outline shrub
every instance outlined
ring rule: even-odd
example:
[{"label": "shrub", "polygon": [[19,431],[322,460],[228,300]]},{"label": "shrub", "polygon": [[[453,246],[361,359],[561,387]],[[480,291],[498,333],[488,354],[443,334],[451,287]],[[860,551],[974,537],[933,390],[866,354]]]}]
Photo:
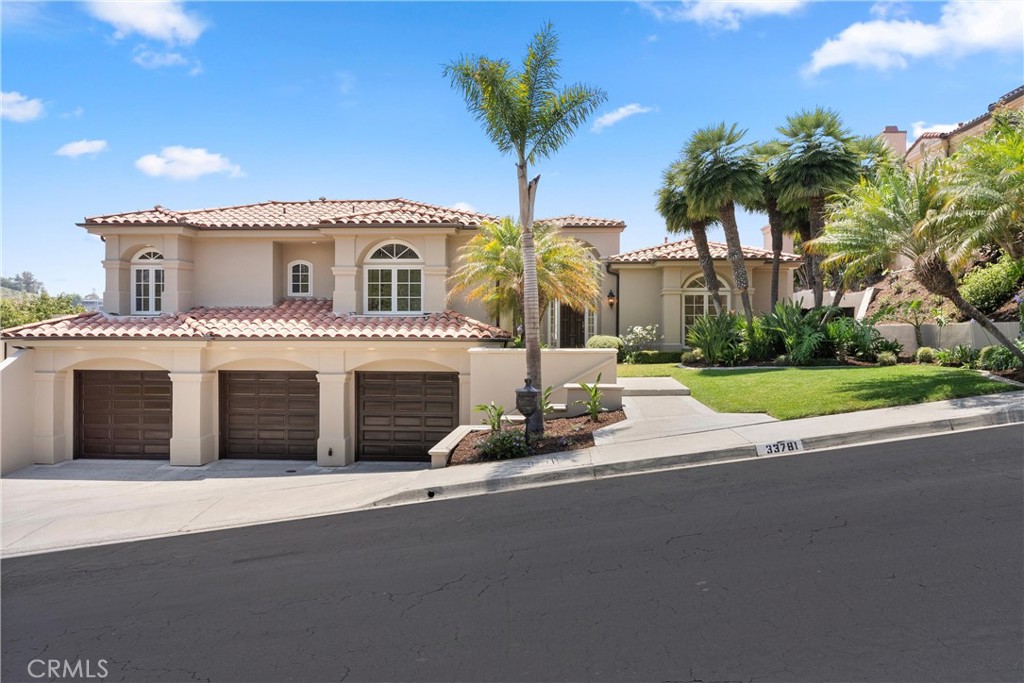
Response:
[{"label": "shrub", "polygon": [[783,354],[776,357],[773,362],[775,366],[788,366],[792,364],[789,356],[784,354]]},{"label": "shrub", "polygon": [[[1000,371],[1021,368],[1022,364],[1007,348],[1001,345],[986,346],[980,351],[977,362],[977,365],[980,369],[992,371]],[[1018,341],[1014,343],[1020,348],[1024,349],[1024,342]]]},{"label": "shrub", "polygon": [[524,432],[519,430],[505,430],[494,432],[477,447],[482,457],[488,460],[499,460],[523,457],[529,455]]},{"label": "shrub", "polygon": [[491,430],[496,432],[501,430],[502,422],[507,420],[504,407],[491,401],[489,404],[477,404],[474,409],[484,413],[483,424],[487,424]]},{"label": "shrub", "polygon": [[69,294],[63,294],[56,296],[51,296],[44,292],[38,296],[19,299],[10,298],[5,296],[0,299],[0,327],[9,328],[66,315],[80,313],[86,311],[83,307],[77,304],[74,296]]},{"label": "shrub", "polygon": [[583,405],[590,416],[593,422],[597,422],[599,414],[602,410],[601,401],[603,397],[603,392],[598,388],[601,380],[601,374],[598,375],[594,383],[589,385],[580,381],[579,386],[584,389],[587,394],[587,399],[575,401],[574,404]]},{"label": "shrub", "polygon": [[625,362],[630,363],[634,362],[634,356],[641,351],[654,350],[662,337],[658,333],[658,325],[649,325],[647,326],[633,326],[623,335],[621,340],[623,344],[622,351]]},{"label": "shrub", "polygon": [[879,366],[893,366],[897,364],[898,359],[895,353],[888,351],[882,351],[877,356],[877,361]]},{"label": "shrub", "polygon": [[623,362],[625,358],[623,340],[619,337],[607,335],[594,335],[587,340],[586,344],[586,348],[614,348],[617,352],[617,362]]},{"label": "shrub", "polygon": [[891,353],[898,356],[903,348],[902,343],[894,339],[889,339],[879,335],[873,340],[872,349],[876,356],[882,353]]},{"label": "shrub", "polygon": [[700,361],[697,355],[694,351],[687,351],[682,353],[680,358],[680,362],[685,365],[697,365]]},{"label": "shrub", "polygon": [[743,334],[740,329],[738,316],[733,313],[724,313],[720,316],[706,315],[698,317],[687,329],[686,341],[689,345],[700,348],[705,360],[711,365],[727,364],[732,365],[742,359]]},{"label": "shrub", "polygon": [[917,349],[914,356],[915,360],[920,363],[933,363],[935,359],[936,350],[931,347],[924,346]]},{"label": "shrub", "polygon": [[820,313],[815,310],[805,312],[796,304],[780,300],[776,305],[772,312],[765,315],[765,326],[778,335],[792,364],[803,365],[808,364],[826,338],[820,322]]},{"label": "shrub", "polygon": [[637,352],[632,359],[632,363],[637,364],[654,364],[675,363],[679,361],[679,353],[674,351],[657,351],[648,350]]},{"label": "shrub", "polygon": [[774,358],[784,349],[777,336],[767,326],[763,315],[753,319],[752,334],[748,333],[744,325],[743,331],[745,341],[746,357],[752,361],[764,361]]},{"label": "shrub", "polygon": [[976,362],[978,357],[978,351],[967,345],[958,345],[948,349],[943,349],[936,352],[936,361],[941,365],[949,367],[961,367],[972,368]]},{"label": "shrub", "polygon": [[996,263],[983,267],[975,268],[962,278],[960,292],[964,298],[985,314],[992,313],[1013,296],[1024,282],[1024,259],[1014,260],[1004,254]]},{"label": "shrub", "polygon": [[550,399],[553,392],[553,386],[547,386],[540,395],[540,405],[543,417],[546,418],[554,412],[554,407],[551,402]]},{"label": "shrub", "polygon": [[842,317],[830,321],[825,328],[826,337],[833,347],[837,358],[844,363],[851,356],[858,357],[864,360],[869,360],[875,356],[874,343],[879,334],[873,326],[848,318]]}]

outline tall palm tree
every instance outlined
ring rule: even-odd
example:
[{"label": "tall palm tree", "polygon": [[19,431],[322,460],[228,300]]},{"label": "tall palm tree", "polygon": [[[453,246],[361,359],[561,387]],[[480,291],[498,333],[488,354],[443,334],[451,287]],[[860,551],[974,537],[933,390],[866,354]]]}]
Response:
[{"label": "tall palm tree", "polygon": [[[499,221],[484,223],[470,241],[459,250],[458,267],[449,279],[449,299],[462,295],[468,299],[482,302],[490,314],[496,316],[510,311],[522,317],[525,300],[524,274],[522,244],[524,233],[516,222],[506,217]],[[602,274],[600,264],[583,242],[543,223],[536,223],[533,231],[536,255],[539,306],[542,310],[552,301],[556,300],[578,311],[593,310],[601,292]]]},{"label": "tall palm tree", "polygon": [[682,233],[691,235],[698,255],[698,261],[718,316],[722,315],[723,310],[719,295],[720,283],[716,276],[707,238],[707,227],[713,223],[715,218],[705,215],[696,215],[691,212],[689,203],[686,198],[685,175],[685,165],[678,161],[663,172],[663,182],[657,193],[657,211],[665,219],[667,232],[675,234]]},{"label": "tall palm tree", "polygon": [[686,197],[691,211],[698,215],[716,215],[724,230],[736,288],[740,294],[748,329],[752,334],[753,318],[749,294],[749,285],[735,215],[736,203],[746,207],[755,206],[761,201],[762,186],[758,164],[746,152],[746,147],[740,143],[746,131],[737,129],[735,124],[729,127],[723,123],[694,131],[683,152],[686,166]]},{"label": "tall palm tree", "polygon": [[784,234],[799,232],[800,220],[797,214],[806,211],[784,211],[779,206],[780,189],[774,177],[774,166],[786,148],[777,139],[751,145],[750,153],[759,166],[762,184],[762,200],[749,208],[753,210],[762,211],[768,215],[772,247],[772,264],[770,302],[773,310],[779,298],[779,288],[780,266]]},{"label": "tall palm tree", "polygon": [[950,236],[948,224],[938,219],[943,205],[941,190],[942,171],[938,163],[926,163],[914,171],[896,167],[881,170],[876,179],[863,178],[859,183],[832,203],[825,230],[821,236],[805,246],[813,253],[826,256],[825,263],[843,265],[855,272],[871,272],[885,269],[898,254],[912,259],[915,278],[931,293],[946,297],[966,316],[972,318],[1024,363],[1024,353],[1002,334],[990,319],[965,300],[960,293],[948,259]]},{"label": "tall palm tree", "polygon": [[[534,37],[529,45],[520,70],[513,69],[505,59],[494,60],[481,56],[465,56],[446,64],[443,72],[454,88],[462,94],[468,110],[481,124],[488,136],[502,154],[513,154],[516,161],[524,270],[524,329],[526,348],[527,375],[536,387],[541,387],[540,314],[533,223],[535,199],[540,176],[528,179],[529,165],[541,158],[547,158],[563,146],[607,97],[602,90],[582,84],[559,88],[559,61],[556,56],[558,40],[549,22]],[[530,419],[527,428],[531,433],[543,434],[543,417],[538,410]]]},{"label": "tall palm tree", "polygon": [[[806,207],[808,214],[808,237],[812,239],[820,235],[824,225],[825,198],[832,193],[843,190],[857,179],[859,166],[856,153],[851,149],[852,137],[842,125],[837,112],[817,107],[813,112],[805,110],[788,117],[785,125],[778,128],[783,137],[784,149],[774,167],[774,179],[780,189],[780,202],[790,208]],[[815,254],[805,254],[815,307],[821,307],[823,298],[823,277]]]}]

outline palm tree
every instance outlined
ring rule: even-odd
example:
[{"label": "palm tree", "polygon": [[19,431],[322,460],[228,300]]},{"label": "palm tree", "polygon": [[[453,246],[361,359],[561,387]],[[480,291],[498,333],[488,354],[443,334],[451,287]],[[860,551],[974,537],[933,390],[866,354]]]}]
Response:
[{"label": "palm tree", "polygon": [[748,329],[752,334],[753,316],[750,302],[748,280],[735,215],[735,205],[756,206],[761,200],[762,186],[758,165],[746,152],[746,147],[740,143],[746,130],[738,130],[735,124],[728,128],[723,124],[699,129],[693,133],[684,150],[684,159],[686,166],[686,197],[691,211],[697,215],[716,215],[724,230],[736,287],[739,291]]},{"label": "palm tree", "polygon": [[774,179],[774,165],[785,149],[782,143],[776,139],[765,142],[752,145],[750,149],[752,156],[759,166],[762,184],[762,200],[749,208],[753,210],[762,211],[768,216],[772,247],[772,264],[770,302],[773,310],[779,298],[779,288],[780,266],[784,234],[798,232],[800,225],[800,218],[797,214],[807,212],[783,211],[779,205],[780,188]]},{"label": "palm tree", "polygon": [[[526,348],[527,376],[536,387],[541,387],[540,316],[535,246],[533,232],[533,216],[539,175],[528,180],[529,164],[550,156],[563,146],[607,97],[602,90],[577,83],[559,90],[559,61],[556,57],[558,41],[550,22],[536,34],[528,47],[521,71],[514,70],[506,60],[494,60],[481,56],[465,56],[446,65],[443,73],[463,96],[469,111],[481,124],[485,132],[501,153],[515,155],[519,197],[519,216],[522,232],[524,308],[524,329]],[[530,419],[527,428],[531,433],[543,434],[543,417],[538,410]]]},{"label": "palm tree", "polygon": [[824,234],[805,246],[813,253],[827,256],[824,263],[842,265],[856,272],[874,272],[886,268],[898,254],[912,259],[915,278],[931,293],[946,297],[966,316],[980,324],[1002,344],[1024,363],[1024,353],[1002,334],[989,318],[964,299],[960,293],[947,256],[951,237],[946,223],[939,219],[943,203],[941,192],[942,169],[938,163],[927,163],[912,171],[898,167],[882,169],[875,180],[866,178],[832,203]]},{"label": "palm tree", "polygon": [[713,217],[694,215],[686,198],[685,179],[685,167],[680,161],[668,168],[663,174],[663,182],[657,193],[657,211],[665,219],[667,232],[675,234],[682,233],[691,235],[698,255],[698,261],[718,317],[723,311],[719,295],[720,283],[716,276],[707,238],[707,227],[714,221]]},{"label": "palm tree", "polygon": [[[457,269],[449,279],[449,299],[462,295],[468,299],[482,302],[493,317],[511,311],[514,316],[523,316],[525,296],[522,241],[525,234],[516,222],[506,217],[500,221],[484,223],[470,241],[460,249]],[[554,300],[580,311],[593,310],[601,292],[602,274],[600,264],[593,256],[588,245],[546,224],[536,223],[533,233],[535,243],[538,285],[538,302],[541,310]]]},{"label": "palm tree", "polygon": [[[856,154],[851,148],[852,137],[842,125],[838,115],[830,110],[818,108],[812,111],[805,110],[788,117],[785,125],[779,127],[778,131],[783,135],[784,150],[774,166],[774,180],[780,189],[779,201],[788,208],[806,207],[809,225],[806,237],[813,239],[821,234],[824,223],[825,197],[837,191],[841,191],[856,180],[859,166]],[[823,279],[816,255],[805,253],[815,307],[821,307],[823,298]]]}]

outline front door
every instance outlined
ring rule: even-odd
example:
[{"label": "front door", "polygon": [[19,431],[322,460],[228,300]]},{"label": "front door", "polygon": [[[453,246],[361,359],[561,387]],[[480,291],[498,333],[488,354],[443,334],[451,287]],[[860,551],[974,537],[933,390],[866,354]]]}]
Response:
[{"label": "front door", "polygon": [[584,347],[586,342],[585,329],[585,314],[564,305],[560,307],[559,342],[560,348],[580,348]]}]

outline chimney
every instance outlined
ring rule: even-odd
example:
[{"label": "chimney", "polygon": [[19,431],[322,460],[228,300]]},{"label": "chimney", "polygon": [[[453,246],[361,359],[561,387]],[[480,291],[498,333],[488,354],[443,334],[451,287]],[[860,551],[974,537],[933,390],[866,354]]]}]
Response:
[{"label": "chimney", "polygon": [[[772,245],[771,228],[770,224],[766,224],[761,230],[763,237],[763,249],[768,252],[772,252]],[[792,235],[783,233],[782,248],[783,253],[794,253],[794,243]]]},{"label": "chimney", "polygon": [[879,136],[886,143],[896,156],[901,157],[905,155],[907,150],[907,133],[894,125],[887,125]]}]

